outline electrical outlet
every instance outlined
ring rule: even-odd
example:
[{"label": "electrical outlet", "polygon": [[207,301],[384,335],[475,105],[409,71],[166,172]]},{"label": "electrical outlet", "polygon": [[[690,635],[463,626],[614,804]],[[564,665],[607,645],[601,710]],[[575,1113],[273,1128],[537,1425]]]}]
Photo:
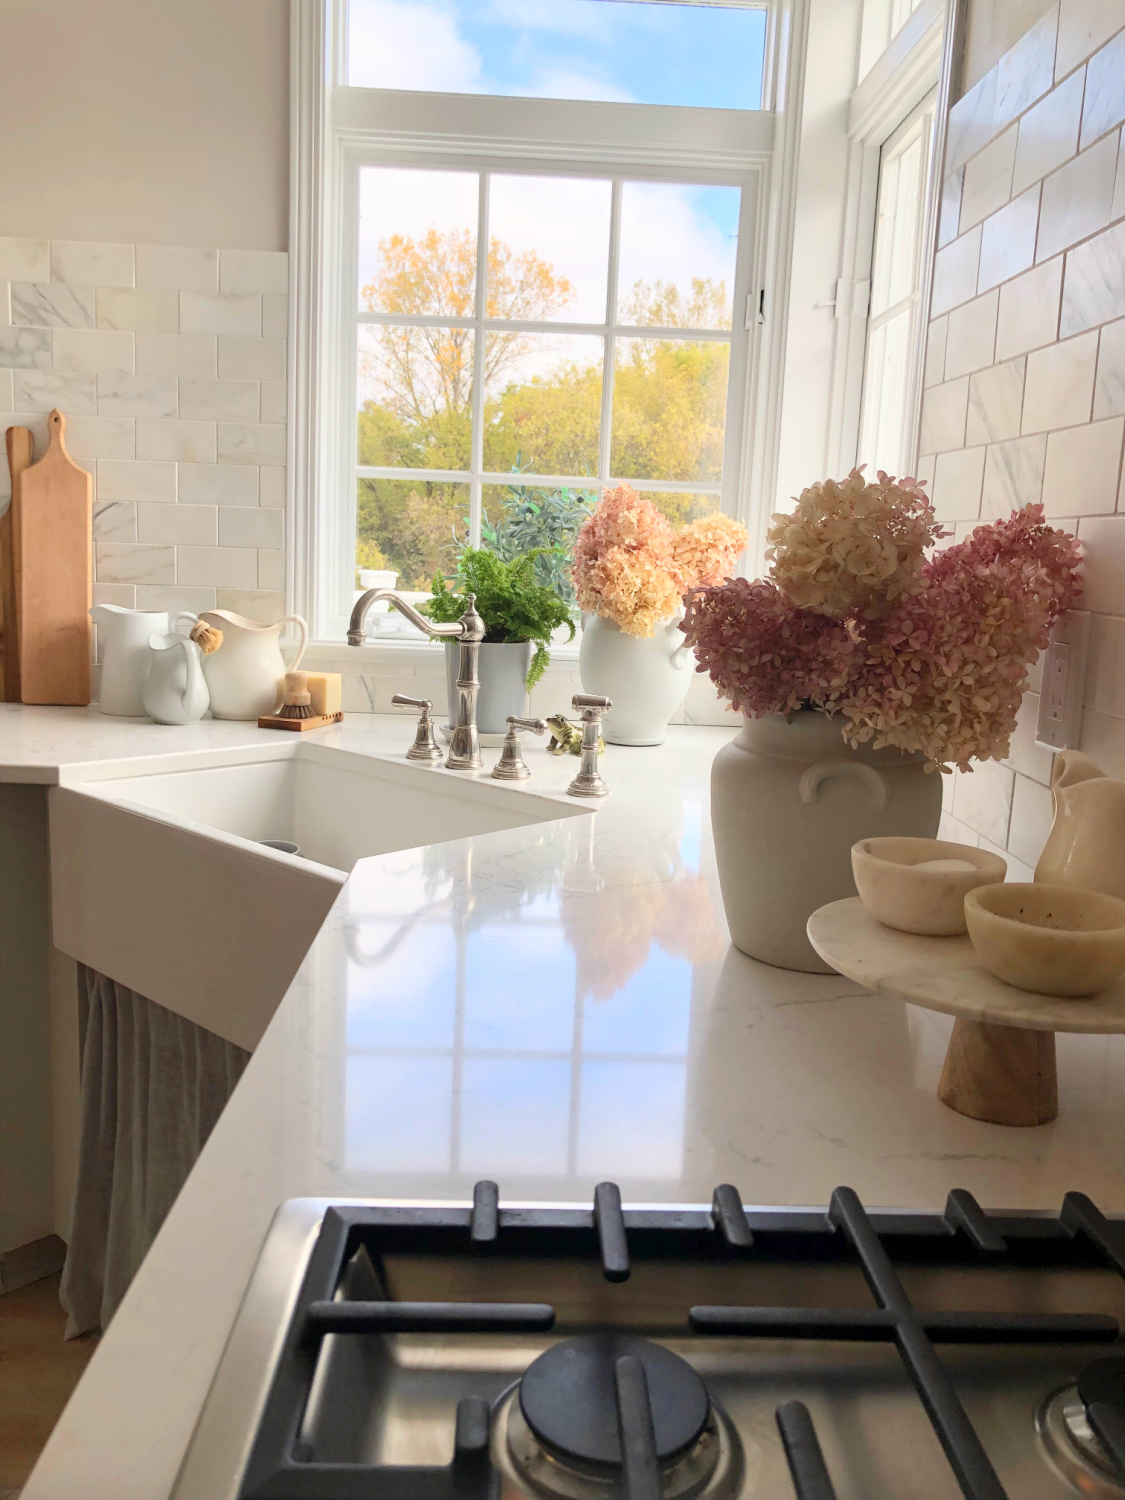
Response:
[{"label": "electrical outlet", "polygon": [[1076,747],[1080,736],[1090,616],[1087,611],[1068,611],[1057,621],[1044,657],[1036,738],[1039,743],[1057,750]]}]

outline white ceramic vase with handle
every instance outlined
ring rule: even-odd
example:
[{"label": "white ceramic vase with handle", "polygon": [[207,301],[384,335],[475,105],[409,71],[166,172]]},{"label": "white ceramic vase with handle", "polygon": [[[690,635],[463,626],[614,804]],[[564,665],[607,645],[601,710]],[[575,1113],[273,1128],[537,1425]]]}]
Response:
[{"label": "white ceramic vase with handle", "polygon": [[99,697],[99,711],[106,716],[146,717],[143,694],[145,680],[149,667],[149,640],[154,635],[166,635],[184,620],[194,626],[196,615],[186,612],[176,615],[171,625],[167,611],[138,611],[115,605],[99,604],[91,607],[89,613],[98,628],[99,655],[102,663]]},{"label": "white ceramic vase with handle", "polygon": [[694,655],[679,627],[683,611],[657,625],[652,637],[640,637],[623,632],[615,622],[595,614],[584,614],[579,659],[581,681],[584,693],[609,697],[613,706],[602,718],[602,735],[608,743],[635,746],[654,746],[664,742],[669,721],[685,699],[695,664]]},{"label": "white ceramic vase with handle", "polygon": [[[200,620],[222,631],[223,639],[218,649],[203,659],[203,671],[210,696],[212,717],[236,720],[253,720],[273,712],[281,701],[285,672],[297,670],[307,646],[308,632],[304,618],[293,613],[272,624],[263,624],[225,610],[209,610],[200,614]],[[296,624],[299,640],[293,659],[287,663],[282,654],[280,638],[283,627],[289,623]]]},{"label": "white ceramic vase with handle", "polygon": [[851,847],[861,839],[890,835],[935,838],[941,813],[942,776],[926,770],[923,755],[907,755],[895,748],[849,747],[842,736],[842,720],[804,709],[788,721],[782,716],[744,717],[742,731],[716,755],[712,770],[712,821],[719,878],[732,941],[743,953],[778,967],[812,973],[834,972],[814,951],[805,932],[809,916],[821,906],[856,894],[851,858]]}]

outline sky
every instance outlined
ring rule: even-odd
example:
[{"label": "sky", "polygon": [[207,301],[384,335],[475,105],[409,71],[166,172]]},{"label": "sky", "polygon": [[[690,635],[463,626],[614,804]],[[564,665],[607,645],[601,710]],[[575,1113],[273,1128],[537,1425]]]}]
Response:
[{"label": "sky", "polygon": [[647,3],[642,0],[349,0],[349,83],[354,86],[466,93],[750,109],[760,108],[766,9],[736,6]]}]

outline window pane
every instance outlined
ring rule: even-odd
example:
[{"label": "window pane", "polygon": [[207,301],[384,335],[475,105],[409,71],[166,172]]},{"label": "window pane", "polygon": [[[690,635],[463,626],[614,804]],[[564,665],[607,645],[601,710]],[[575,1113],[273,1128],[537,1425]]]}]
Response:
[{"label": "window pane", "polygon": [[493,332],[486,335],[484,469],[494,472],[530,471],[542,474],[593,475],[597,473],[604,345],[601,337]]},{"label": "window pane", "polygon": [[635,338],[617,341],[613,398],[611,471],[614,477],[716,483],[721,482],[729,355],[727,343]]},{"label": "window pane", "polygon": [[869,331],[864,382],[864,407],[861,461],[867,463],[871,472],[883,469],[892,474],[901,474],[908,461],[903,449],[905,407],[908,382],[912,309],[908,306],[887,321]]},{"label": "window pane", "polygon": [[740,192],[738,188],[627,182],[622,189],[620,268],[618,278],[618,323],[637,326],[730,328],[739,214]]},{"label": "window pane", "polygon": [[360,478],[357,482],[356,568],[397,571],[397,587],[409,591],[428,591],[435,571],[452,572],[456,542],[466,538],[470,491],[467,484],[429,482],[417,480],[385,480]]},{"label": "window pane", "polygon": [[483,487],[482,545],[489,547],[505,560],[511,560],[536,547],[558,548],[558,552],[539,557],[536,562],[536,578],[541,584],[555,589],[573,611],[576,607],[575,591],[569,575],[570,555],[579,529],[597,502],[597,488],[582,489],[563,487],[550,489],[519,483],[514,479],[511,485]]},{"label": "window pane", "polygon": [[706,4],[639,4],[626,0],[552,0],[548,3],[502,0],[487,5],[475,0],[350,0],[347,78],[352,86],[464,93],[755,109],[761,104],[766,9]]},{"label": "window pane", "polygon": [[604,323],[606,311],[611,186],[608,181],[547,177],[493,175],[489,187],[490,248],[488,290],[488,316],[509,319]]},{"label": "window pane", "polygon": [[471,449],[473,354],[474,336],[471,330],[442,327],[364,324],[359,327],[357,377],[357,462],[362,465],[420,467],[463,470],[469,468]]},{"label": "window pane", "polygon": [[645,490],[645,497],[677,528],[720,509],[720,497],[716,494],[677,492],[660,492]]},{"label": "window pane", "polygon": [[455,317],[473,316],[474,310],[479,181],[476,173],[366,167],[360,170],[359,265],[359,310]]},{"label": "window pane", "polygon": [[922,209],[925,171],[924,140],[920,130],[892,153],[888,153],[881,167],[878,217],[876,226],[871,305],[872,316],[878,315],[913,292],[917,282],[918,227]]}]

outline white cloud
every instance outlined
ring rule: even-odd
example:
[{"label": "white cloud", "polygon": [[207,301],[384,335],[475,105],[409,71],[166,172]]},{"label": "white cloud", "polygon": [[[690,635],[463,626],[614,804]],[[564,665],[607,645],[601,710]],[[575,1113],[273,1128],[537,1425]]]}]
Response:
[{"label": "white cloud", "polygon": [[594,0],[537,0],[489,0],[482,18],[493,24],[507,25],[519,31],[535,30],[548,31],[558,35],[576,36],[607,43],[612,39],[612,17],[609,6]]},{"label": "white cloud", "polygon": [[636,280],[673,282],[687,294],[693,276],[725,281],[729,298],[733,290],[736,241],[697,204],[697,190],[687,184],[627,183],[624,188],[619,286],[624,297]]},{"label": "white cloud", "polygon": [[417,0],[351,0],[349,11],[349,83],[354,86],[474,93],[482,91],[482,61],[478,50],[459,34],[455,15],[444,6]]}]

